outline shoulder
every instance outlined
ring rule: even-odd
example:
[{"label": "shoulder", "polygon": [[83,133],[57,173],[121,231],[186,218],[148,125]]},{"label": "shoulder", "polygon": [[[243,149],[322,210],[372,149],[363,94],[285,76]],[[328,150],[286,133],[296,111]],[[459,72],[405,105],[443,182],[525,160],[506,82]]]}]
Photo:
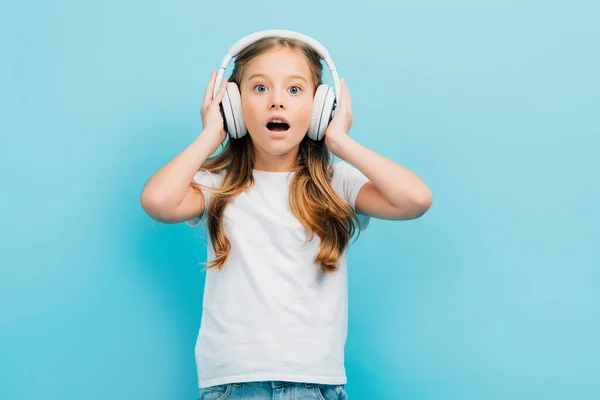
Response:
[{"label": "shoulder", "polygon": [[362,173],[362,172],[348,162],[342,160],[332,163],[331,167],[332,171],[332,183],[343,183],[349,181],[356,181],[369,180]]},{"label": "shoulder", "polygon": [[[344,161],[339,161],[332,164],[333,172],[331,186],[336,192],[350,204],[354,211],[356,211],[356,200],[359,192],[369,180],[362,172],[352,165]],[[370,217],[360,214],[359,213],[360,230],[365,230],[369,224]]]},{"label": "shoulder", "polygon": [[358,169],[346,161],[336,161],[331,166],[333,174],[331,184],[333,189],[345,198],[348,202],[354,206],[355,199],[362,186],[370,180]]},{"label": "shoulder", "polygon": [[193,178],[193,182],[207,186],[216,187],[220,185],[225,175],[226,171],[224,170],[213,171],[209,171],[201,169],[194,174]]},{"label": "shoulder", "polygon": [[337,161],[331,164],[332,176],[332,180],[334,181],[343,179],[350,171],[354,167],[345,161]]}]

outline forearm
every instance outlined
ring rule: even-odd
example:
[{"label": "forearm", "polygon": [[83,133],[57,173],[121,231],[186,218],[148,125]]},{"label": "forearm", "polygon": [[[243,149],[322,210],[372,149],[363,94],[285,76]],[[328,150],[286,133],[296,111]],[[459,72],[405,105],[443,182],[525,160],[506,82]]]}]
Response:
[{"label": "forearm", "polygon": [[212,154],[214,145],[210,143],[210,139],[201,133],[191,144],[153,174],[146,183],[142,191],[141,198],[143,203],[159,205],[166,208],[175,207],[180,205],[192,180],[194,175],[207,158]]}]

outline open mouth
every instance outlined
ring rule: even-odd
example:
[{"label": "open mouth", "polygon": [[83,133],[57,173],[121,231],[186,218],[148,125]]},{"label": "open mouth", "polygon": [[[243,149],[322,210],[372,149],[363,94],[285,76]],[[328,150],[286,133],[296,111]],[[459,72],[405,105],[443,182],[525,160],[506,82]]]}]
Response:
[{"label": "open mouth", "polygon": [[290,126],[289,125],[285,120],[277,118],[272,118],[266,125],[268,130],[275,132],[281,132],[286,131],[288,130]]}]

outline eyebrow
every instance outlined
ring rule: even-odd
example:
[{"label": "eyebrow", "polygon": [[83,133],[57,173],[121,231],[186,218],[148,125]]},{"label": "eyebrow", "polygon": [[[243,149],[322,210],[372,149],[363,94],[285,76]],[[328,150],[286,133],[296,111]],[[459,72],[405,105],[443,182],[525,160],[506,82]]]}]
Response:
[{"label": "eyebrow", "polygon": [[[295,74],[291,74],[293,75],[288,75],[287,78],[291,78],[298,79],[305,81],[307,83],[309,82],[303,76]],[[268,77],[264,74],[256,73],[249,77],[248,80],[250,80],[254,78],[259,77],[267,78]]]}]

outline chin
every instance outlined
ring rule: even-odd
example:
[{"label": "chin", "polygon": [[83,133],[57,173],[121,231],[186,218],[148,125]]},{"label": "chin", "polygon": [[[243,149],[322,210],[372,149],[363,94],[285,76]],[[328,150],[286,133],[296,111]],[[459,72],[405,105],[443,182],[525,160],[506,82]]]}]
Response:
[{"label": "chin", "polygon": [[280,141],[279,143],[268,143],[264,144],[261,146],[263,150],[273,155],[282,155],[286,154],[298,146],[289,143],[285,143]]}]

